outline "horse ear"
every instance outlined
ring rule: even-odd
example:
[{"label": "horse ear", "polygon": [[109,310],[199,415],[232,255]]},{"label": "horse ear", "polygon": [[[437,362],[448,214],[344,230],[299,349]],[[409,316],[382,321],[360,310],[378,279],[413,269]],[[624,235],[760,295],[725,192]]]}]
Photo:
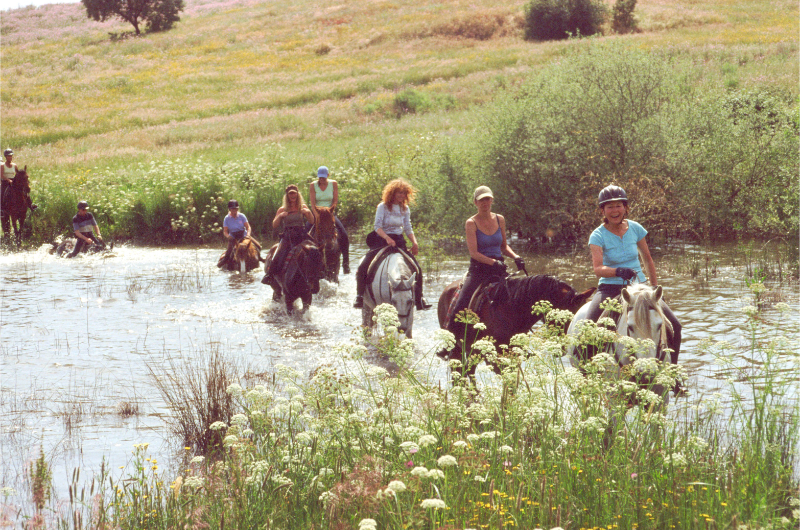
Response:
[{"label": "horse ear", "polygon": [[624,300],[628,305],[632,305],[632,298],[627,288],[623,288],[622,292],[621,293]]},{"label": "horse ear", "polygon": [[654,295],[656,303],[657,302],[661,300],[663,294],[663,290],[661,285],[658,285],[655,290]]}]

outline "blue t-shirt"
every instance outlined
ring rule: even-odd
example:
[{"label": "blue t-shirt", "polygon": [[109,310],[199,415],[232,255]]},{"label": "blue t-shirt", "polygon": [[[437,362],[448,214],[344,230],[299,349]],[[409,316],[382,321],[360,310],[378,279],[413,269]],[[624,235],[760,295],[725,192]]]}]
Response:
[{"label": "blue t-shirt", "polygon": [[237,232],[245,232],[245,225],[248,221],[245,215],[239,212],[236,218],[232,217],[229,212],[224,219],[223,226],[228,228],[231,235]]},{"label": "blue t-shirt", "polygon": [[[614,268],[621,267],[630,268],[637,272],[637,279],[641,282],[645,282],[647,277],[643,274],[638,254],[638,243],[647,235],[647,231],[637,222],[628,220],[628,229],[621,238],[608,230],[605,225],[601,225],[592,232],[589,241],[589,245],[595,245],[601,248],[603,252],[603,265]],[[617,277],[605,278],[599,278],[599,284],[623,284],[622,278]]]}]

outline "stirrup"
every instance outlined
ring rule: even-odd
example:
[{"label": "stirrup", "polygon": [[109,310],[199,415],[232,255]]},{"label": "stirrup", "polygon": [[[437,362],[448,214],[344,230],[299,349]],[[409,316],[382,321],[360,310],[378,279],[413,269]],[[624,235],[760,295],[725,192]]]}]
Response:
[{"label": "stirrup", "polygon": [[421,310],[425,310],[429,309],[433,306],[427,302],[424,298],[422,298],[417,302],[416,307],[416,309]]},{"label": "stirrup", "polygon": [[359,295],[357,295],[353,305],[354,308],[363,308],[363,296]]}]

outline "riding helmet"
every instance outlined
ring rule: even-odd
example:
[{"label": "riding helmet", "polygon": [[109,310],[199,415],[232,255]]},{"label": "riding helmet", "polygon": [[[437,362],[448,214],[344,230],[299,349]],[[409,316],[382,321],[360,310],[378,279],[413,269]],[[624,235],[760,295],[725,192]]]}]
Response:
[{"label": "riding helmet", "polygon": [[239,204],[237,200],[230,200],[228,203],[228,207],[229,209],[234,208],[239,208]]},{"label": "riding helmet", "polygon": [[8,148],[10,149],[5,149],[4,154],[4,156],[12,156],[13,154],[13,153],[12,149]]},{"label": "riding helmet", "polygon": [[614,201],[623,201],[626,205],[628,200],[627,195],[624,189],[615,185],[610,185],[601,190],[598,196],[598,206],[601,207],[606,203]]},{"label": "riding helmet", "polygon": [[83,200],[79,202],[77,206],[77,209],[87,209],[89,206],[88,202],[84,200]]}]

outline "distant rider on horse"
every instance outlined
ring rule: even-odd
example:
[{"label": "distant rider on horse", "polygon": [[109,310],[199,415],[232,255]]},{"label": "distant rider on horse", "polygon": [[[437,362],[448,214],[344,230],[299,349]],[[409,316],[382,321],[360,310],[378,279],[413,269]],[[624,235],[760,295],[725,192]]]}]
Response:
[{"label": "distant rider on horse", "polygon": [[84,249],[94,245],[101,247],[106,247],[102,239],[98,225],[93,215],[87,211],[89,207],[87,201],[81,200],[77,206],[77,213],[72,220],[74,232],[77,241],[73,250],[66,258],[73,258]]},{"label": "distant rider on horse", "polygon": [[297,185],[292,184],[286,187],[282,205],[278,210],[272,222],[273,228],[280,231],[280,242],[271,259],[267,273],[261,282],[271,286],[275,292],[275,299],[280,297],[280,289],[275,278],[282,271],[284,262],[291,249],[303,241],[312,239],[305,228],[306,222],[314,224],[314,215],[305,203]]},{"label": "distant rider on horse", "polygon": [[223,235],[227,239],[228,245],[225,253],[219,260],[217,266],[223,268],[233,256],[234,250],[237,244],[245,238],[250,238],[260,254],[261,250],[261,244],[252,237],[252,231],[245,214],[239,212],[239,204],[237,200],[233,199],[228,202],[228,206],[229,212],[223,220]]}]

